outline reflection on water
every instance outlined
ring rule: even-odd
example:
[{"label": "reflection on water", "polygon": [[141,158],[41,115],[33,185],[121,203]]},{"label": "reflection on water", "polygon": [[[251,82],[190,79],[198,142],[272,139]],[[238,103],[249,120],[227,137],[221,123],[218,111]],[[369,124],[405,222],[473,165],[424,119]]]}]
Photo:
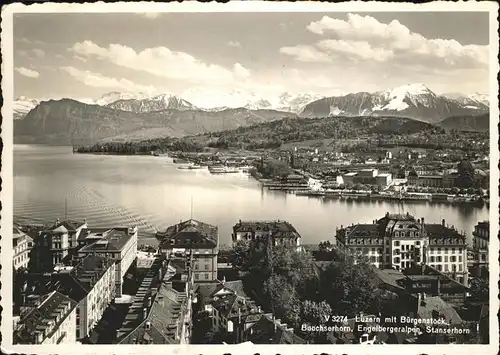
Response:
[{"label": "reflection on water", "polygon": [[327,239],[333,240],[337,226],[360,222],[368,223],[388,212],[395,213],[409,213],[430,222],[440,223],[442,219],[459,230],[465,230],[469,236],[478,220],[488,219],[488,209],[464,205],[432,204],[428,203],[398,204],[381,201],[353,201],[311,198],[285,194],[279,191],[268,191],[257,182],[244,174],[212,175],[206,170],[179,170],[168,158],[147,156],[125,156],[73,155],[71,147],[16,146],[14,150],[14,217],[35,221],[50,221],[64,217],[66,198],[69,218],[80,219],[87,218],[90,226],[138,225],[142,237],[151,237],[154,232],[191,216],[191,198],[193,199],[193,217],[219,226],[221,243],[230,243],[233,225],[240,219],[280,219],[290,221],[302,235],[304,244],[315,243]]}]

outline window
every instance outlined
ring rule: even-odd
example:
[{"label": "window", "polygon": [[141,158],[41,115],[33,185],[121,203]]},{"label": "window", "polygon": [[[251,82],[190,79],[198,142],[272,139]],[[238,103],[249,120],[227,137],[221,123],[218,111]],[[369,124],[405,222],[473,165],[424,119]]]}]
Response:
[{"label": "window", "polygon": [[430,262],[435,262],[435,257],[434,256],[430,256]]},{"label": "window", "polygon": [[444,256],[444,262],[448,262],[448,256]]},{"label": "window", "polygon": [[209,264],[205,264],[205,266],[204,264],[205,270],[209,270]]},{"label": "window", "polygon": [[196,280],[199,279],[199,274],[197,273],[194,274]]},{"label": "window", "polygon": [[395,241],[394,244],[395,246],[399,246],[400,244],[400,242],[399,241]]},{"label": "window", "polygon": [[456,250],[454,249],[456,248],[451,248],[451,253],[454,254]]},{"label": "window", "polygon": [[448,248],[444,248],[444,253],[447,254],[448,254]]},{"label": "window", "polygon": [[390,248],[386,248],[385,251],[386,254],[389,254],[390,252]]},{"label": "window", "polygon": [[442,265],[438,264],[437,266],[437,270],[440,271],[442,271]]},{"label": "window", "polygon": [[386,243],[386,245],[390,245],[390,242],[387,238]]},{"label": "window", "polygon": [[461,273],[462,269],[462,264],[459,264],[458,267],[458,269]]},{"label": "window", "polygon": [[454,256],[450,256],[450,262],[456,262],[456,256],[452,255]]},{"label": "window", "polygon": [[399,257],[395,257],[394,259],[394,263],[399,264],[400,262],[400,258]]},{"label": "window", "polygon": [[444,271],[447,272],[449,271],[448,264],[445,264],[444,267]]},{"label": "window", "polygon": [[459,255],[459,262],[462,262],[462,255]]},{"label": "window", "polygon": [[442,262],[442,256],[437,256],[436,261],[438,262]]},{"label": "window", "polygon": [[[420,241],[416,241],[416,245],[419,246],[420,245]],[[417,234],[419,233],[415,233]],[[418,236],[419,235],[417,235],[417,236]]]},{"label": "window", "polygon": [[[415,237],[419,237],[419,232],[415,232]],[[417,242],[417,245],[421,244],[419,243],[421,242]]]},{"label": "window", "polygon": [[441,248],[437,248],[437,253],[440,254],[441,252]]}]

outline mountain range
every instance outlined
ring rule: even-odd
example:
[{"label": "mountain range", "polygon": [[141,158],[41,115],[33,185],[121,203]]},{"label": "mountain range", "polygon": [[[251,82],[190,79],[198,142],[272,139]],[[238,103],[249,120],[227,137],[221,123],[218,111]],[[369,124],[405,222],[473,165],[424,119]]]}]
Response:
[{"label": "mountain range", "polygon": [[23,118],[14,121],[14,139],[16,143],[87,144],[112,138],[125,140],[146,139],[152,137],[170,136],[177,137],[231,129],[270,121],[287,117],[296,117],[295,114],[269,110],[249,110],[244,108],[230,109],[214,112],[199,110],[184,110],[170,109],[148,112],[133,112],[100,105],[91,105],[70,99],[43,101],[34,108]]},{"label": "mountain range", "polygon": [[14,103],[14,131],[15,141],[19,143],[46,143],[56,141],[61,144],[85,144],[107,139],[143,139],[165,136],[183,136],[232,129],[289,117],[377,116],[407,117],[436,125],[448,117],[468,117],[460,121],[451,118],[446,123],[446,128],[461,127],[484,130],[485,122],[477,123],[475,117],[486,117],[489,110],[487,97],[479,94],[468,96],[457,94],[437,95],[422,84],[410,84],[385,91],[372,93],[364,92],[331,97],[322,97],[315,95],[291,95],[287,93],[268,100],[255,95],[242,107],[232,108],[226,107],[203,109],[180,97],[170,94],[151,96],[142,93],[132,94],[113,92],[104,95],[96,100],[87,100],[83,102],[71,99],[40,101],[24,97],[17,98]]},{"label": "mountain range", "polygon": [[448,117],[466,115],[480,115],[489,111],[489,106],[482,102],[471,97],[450,98],[442,95],[437,95],[423,84],[409,84],[389,90],[374,93],[362,92],[340,96],[323,98],[305,105],[299,114],[304,117],[349,116],[387,116],[407,117],[430,123],[437,123]]}]

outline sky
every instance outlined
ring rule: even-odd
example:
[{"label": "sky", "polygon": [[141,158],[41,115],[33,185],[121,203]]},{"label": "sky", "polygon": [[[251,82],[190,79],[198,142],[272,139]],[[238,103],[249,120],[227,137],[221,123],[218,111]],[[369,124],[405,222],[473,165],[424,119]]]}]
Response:
[{"label": "sky", "polygon": [[14,14],[14,97],[24,96],[39,99],[69,97],[77,99],[96,99],[111,91],[154,94],[173,93],[200,107],[223,106],[231,101],[252,98],[268,99],[284,93],[331,96],[364,91],[369,92],[385,90],[410,83],[423,83],[436,93],[488,93],[489,28],[487,12],[402,12],[334,13],[116,13]]}]

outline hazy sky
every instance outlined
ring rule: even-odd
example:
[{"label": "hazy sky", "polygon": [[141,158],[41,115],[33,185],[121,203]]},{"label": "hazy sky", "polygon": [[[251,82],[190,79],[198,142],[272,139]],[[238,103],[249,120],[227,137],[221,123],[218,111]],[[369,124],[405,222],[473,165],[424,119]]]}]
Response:
[{"label": "hazy sky", "polygon": [[265,98],[285,92],[330,95],[353,92],[382,90],[409,83],[424,83],[435,92],[488,93],[489,26],[487,13],[397,13],[338,13],[195,13],[139,14],[17,14],[14,18],[15,95],[39,98],[97,98],[109,91],[166,93],[177,94],[197,105],[222,105],[228,95],[241,96],[252,95]]}]

